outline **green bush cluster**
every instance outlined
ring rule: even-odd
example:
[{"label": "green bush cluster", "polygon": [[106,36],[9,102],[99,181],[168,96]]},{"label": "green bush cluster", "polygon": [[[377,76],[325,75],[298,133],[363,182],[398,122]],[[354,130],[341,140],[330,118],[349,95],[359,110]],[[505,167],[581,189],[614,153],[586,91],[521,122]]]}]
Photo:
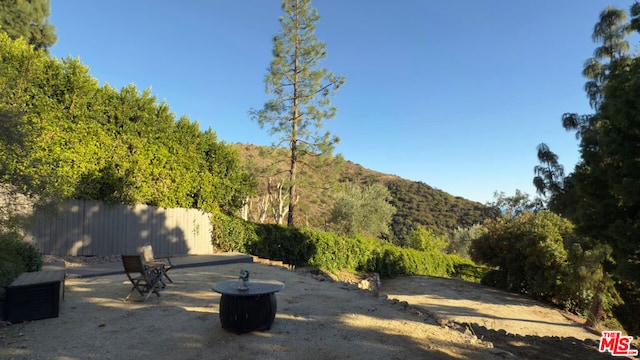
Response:
[{"label": "green bush cluster", "polygon": [[472,259],[493,268],[482,277],[483,284],[526,294],[576,313],[586,315],[599,286],[603,287],[603,301],[605,309],[609,312],[619,301],[614,288],[614,282],[604,276],[602,265],[607,256],[607,249],[603,247],[583,248],[571,222],[549,211],[542,211],[538,213],[525,212],[511,218],[506,216],[492,221],[485,222],[486,232],[472,243]]},{"label": "green bush cluster", "polygon": [[273,224],[257,224],[244,221],[229,215],[217,214],[214,219],[213,245],[221,251],[238,251],[291,264],[297,266],[311,266],[330,271],[341,270],[376,272],[386,278],[398,276],[409,275],[455,276],[457,271],[464,265],[471,267],[475,266],[472,261],[437,251],[423,251],[401,248],[388,242],[358,237],[345,237],[334,233],[308,229],[291,228]]},{"label": "green bush cluster", "polygon": [[13,232],[0,234],[0,287],[9,286],[22,272],[40,271],[42,264],[41,253],[34,245],[24,242],[18,234]]},{"label": "green bush cluster", "polygon": [[469,260],[437,251],[421,251],[414,249],[397,247],[391,244],[385,244],[374,249],[369,268],[374,270],[379,273],[382,277],[390,278],[403,275],[418,275],[439,276],[443,277],[452,276],[456,276],[457,267],[462,264],[473,266],[473,262]]},{"label": "green bush cluster", "polygon": [[255,230],[254,224],[233,216],[228,215],[219,211],[212,214],[212,220],[213,229],[212,234],[212,244],[215,250],[226,252],[236,252],[249,253],[249,245],[257,241],[257,236]]},{"label": "green bush cluster", "polygon": [[479,266],[472,263],[471,264],[462,262],[454,265],[454,270],[455,276],[461,279],[477,283],[481,283],[489,271],[491,270],[485,266]]},{"label": "green bush cluster", "polygon": [[310,237],[306,236],[304,232],[300,229],[273,224],[255,224],[255,232],[257,236],[257,240],[249,245],[249,251],[255,255],[275,260],[280,260],[286,263],[298,266],[304,266],[309,265],[309,259],[316,251],[316,246]]},{"label": "green bush cluster", "polygon": [[354,271],[360,271],[367,270],[366,265],[369,261],[374,247],[377,241],[370,239],[366,239],[359,237],[347,237],[339,236],[333,233],[303,229],[303,233],[315,246],[315,250],[309,259],[309,265],[333,271],[343,269]]},{"label": "green bush cluster", "polygon": [[533,213],[522,213],[512,218],[506,216],[493,221],[486,222],[487,233],[474,241],[472,248],[472,256],[475,260],[491,266],[497,267],[497,271],[489,273],[485,282],[507,290],[526,293],[539,299],[549,301],[555,298],[560,293],[568,261],[564,242],[573,239],[573,225],[567,220],[547,211],[543,211],[537,214]]},{"label": "green bush cluster", "polygon": [[429,229],[423,226],[419,226],[406,237],[407,247],[418,250],[428,252],[443,252],[447,248],[448,244],[444,236],[436,234],[433,229]]}]

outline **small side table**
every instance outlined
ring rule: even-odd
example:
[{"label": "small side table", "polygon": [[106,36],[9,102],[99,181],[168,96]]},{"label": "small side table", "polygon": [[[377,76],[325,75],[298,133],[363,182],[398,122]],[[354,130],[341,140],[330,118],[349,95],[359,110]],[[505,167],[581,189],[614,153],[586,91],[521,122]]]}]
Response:
[{"label": "small side table", "polygon": [[247,332],[259,330],[270,330],[274,321],[277,309],[276,293],[284,289],[285,287],[284,283],[272,280],[250,280],[245,283],[247,290],[242,290],[238,289],[238,280],[228,280],[215,284],[212,288],[212,290],[221,294],[220,305],[220,320],[223,328],[241,334]]}]

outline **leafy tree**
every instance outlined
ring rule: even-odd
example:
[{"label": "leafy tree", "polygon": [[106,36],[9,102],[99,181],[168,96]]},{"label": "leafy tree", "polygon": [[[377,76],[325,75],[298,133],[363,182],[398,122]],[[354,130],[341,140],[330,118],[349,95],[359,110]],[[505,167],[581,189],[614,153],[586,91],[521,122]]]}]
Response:
[{"label": "leafy tree", "polygon": [[543,196],[553,196],[556,194],[561,194],[564,190],[564,168],[558,161],[558,156],[550,150],[550,148],[542,142],[538,147],[537,157],[541,164],[534,167],[535,176],[533,182],[537,190],[537,192]]},{"label": "leafy tree", "polygon": [[442,252],[446,249],[448,244],[443,235],[437,235],[432,229],[428,229],[422,226],[420,226],[410,233],[408,237],[407,242],[408,247],[418,250],[428,252]]},{"label": "leafy tree", "polygon": [[450,238],[449,243],[447,248],[447,252],[465,258],[470,258],[470,249],[473,241],[486,233],[486,228],[480,224],[474,224],[473,226],[464,228],[460,227],[456,228]]},{"label": "leafy tree", "polygon": [[197,189],[205,189],[209,188],[208,192],[203,193],[195,199],[203,203],[210,202],[209,206],[196,206],[202,209],[210,209],[216,204],[224,211],[228,213],[232,213],[241,207],[245,199],[255,194],[256,190],[256,180],[247,172],[242,169],[237,149],[226,143],[218,140],[217,136],[213,130],[209,129],[200,136],[203,140],[203,147],[198,151],[204,162],[207,177],[201,178],[199,183],[197,183]]},{"label": "leafy tree", "polygon": [[388,236],[389,230],[388,226],[396,209],[388,202],[390,195],[388,189],[383,185],[379,183],[375,183],[367,186],[352,185],[348,185],[344,191],[338,194],[335,204],[331,212],[330,221],[334,225],[336,232],[343,235],[354,236],[359,235],[375,237]]},{"label": "leafy tree", "polygon": [[631,19],[629,25],[631,29],[631,31],[635,31],[640,33],[640,3],[636,1],[631,7],[630,10]]},{"label": "leafy tree", "polygon": [[[622,318],[633,321],[626,323],[628,330],[638,334],[640,330],[640,317],[637,313],[639,309],[640,293],[637,289],[640,284],[640,125],[637,118],[640,111],[640,58],[636,57],[631,60],[622,59],[612,64],[603,102],[599,114],[600,120],[598,126],[600,162],[592,164],[588,169],[589,173],[575,171],[577,175],[575,181],[580,194],[591,204],[600,205],[592,209],[593,213],[586,213],[581,209],[576,209],[575,216],[581,230],[599,235],[600,242],[611,246],[620,288],[628,305],[635,304],[635,312]],[[596,180],[606,191],[587,192],[585,186],[592,184]],[[598,229],[594,232],[593,225],[590,221],[597,221]]]},{"label": "leafy tree", "polygon": [[638,225],[640,221],[640,176],[638,160],[640,156],[640,124],[638,120],[640,88],[640,61],[636,55],[628,56],[629,46],[625,38],[633,29],[638,30],[640,7],[636,2],[631,8],[632,22],[626,23],[626,13],[622,10],[607,7],[600,15],[598,23],[594,26],[593,39],[601,45],[594,51],[594,57],[586,62],[583,74],[588,80],[585,87],[591,106],[594,110],[593,114],[581,115],[569,113],[563,115],[562,121],[565,129],[575,131],[579,141],[581,159],[571,174],[564,179],[563,187],[552,192],[551,208],[562,213],[575,223],[576,231],[585,239],[580,244],[586,252],[601,249],[605,253],[610,250],[612,257],[602,256],[605,271],[597,284],[589,319],[594,324],[601,320],[610,293],[608,289],[612,276],[626,304],[616,309],[628,332],[640,332],[640,293],[637,289],[640,282],[640,231]]},{"label": "leafy tree", "polygon": [[488,204],[488,205],[497,210],[502,214],[510,218],[512,218],[522,213],[529,212],[539,212],[543,206],[541,199],[537,198],[532,200],[529,194],[524,193],[517,189],[516,190],[514,196],[508,196],[503,192],[494,192],[494,201]]},{"label": "leafy tree", "polygon": [[496,268],[483,277],[483,283],[499,287],[508,290],[522,292],[582,314],[591,312],[590,308],[596,298],[603,307],[610,309],[620,301],[611,280],[606,276],[602,264],[608,253],[606,247],[596,247],[592,249],[584,249],[579,238],[575,233],[573,223],[551,212],[545,210],[538,213],[525,212],[513,217],[503,216],[498,219],[485,222],[486,231],[472,242],[471,256],[476,261]]},{"label": "leafy tree", "polygon": [[319,19],[318,11],[310,6],[310,0],[283,0],[282,7],[284,14],[280,19],[283,31],[274,37],[273,58],[265,80],[267,94],[273,94],[274,98],[268,101],[261,110],[250,110],[251,114],[261,127],[270,126],[270,133],[280,135],[280,145],[287,144],[290,154],[289,179],[289,208],[287,222],[288,226],[294,226],[296,200],[297,196],[296,188],[299,162],[308,154],[328,153],[339,139],[327,133],[319,134],[324,119],[330,119],[335,116],[336,108],[330,105],[330,97],[345,81],[344,77],[335,76],[325,69],[319,67],[320,63],[326,56],[325,45],[317,40],[314,34],[315,24]]},{"label": "leafy tree", "polygon": [[473,242],[471,254],[474,261],[497,267],[499,276],[494,279],[494,285],[509,290],[528,293],[547,300],[560,292],[557,286],[562,283],[563,270],[567,262],[567,253],[563,243],[572,236],[573,226],[570,222],[548,211],[543,211],[538,214],[530,212],[521,213],[514,217],[504,216],[497,219],[488,221],[484,225],[488,231]]},{"label": "leafy tree", "polygon": [[[629,51],[630,45],[625,39],[632,31],[632,26],[626,23],[627,16],[625,11],[609,6],[599,14],[599,20],[594,27],[592,35],[592,41],[602,44],[594,50],[594,56],[588,59],[584,64],[582,75],[587,78],[584,88],[592,108],[597,111],[604,98],[604,88],[608,79],[612,62],[625,57]],[[570,176],[565,180],[563,167],[559,164],[557,155],[550,150],[546,144],[542,143],[538,147],[538,157],[540,164],[533,169],[535,173],[534,184],[541,195],[548,196],[551,208],[557,211],[564,211],[568,206],[563,195],[571,190],[572,181]],[[598,137],[597,132],[598,114],[591,114],[581,115],[574,113],[565,113],[562,117],[562,125],[567,131],[576,131],[576,138],[581,139],[581,146],[583,158],[587,161],[597,162]]]},{"label": "leafy tree", "polygon": [[609,6],[599,15],[599,21],[594,27],[592,38],[593,42],[600,42],[601,44],[594,52],[594,56],[586,61],[584,65],[583,74],[588,80],[585,87],[591,105],[594,109],[598,108],[603,99],[604,92],[602,87],[606,84],[610,62],[624,56],[628,53],[630,47],[625,37],[631,34],[632,29],[626,22],[627,16],[626,11]]},{"label": "leafy tree", "polygon": [[23,38],[37,50],[46,50],[56,42],[55,27],[48,22],[48,18],[50,14],[50,4],[49,0],[0,0],[0,30],[8,34],[11,39]]}]

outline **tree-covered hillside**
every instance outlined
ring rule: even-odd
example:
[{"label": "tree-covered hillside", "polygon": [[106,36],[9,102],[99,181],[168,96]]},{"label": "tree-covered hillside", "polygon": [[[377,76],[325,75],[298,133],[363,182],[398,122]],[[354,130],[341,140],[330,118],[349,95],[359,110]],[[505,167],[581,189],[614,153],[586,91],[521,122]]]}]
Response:
[{"label": "tree-covered hillside", "polygon": [[459,197],[453,196],[443,191],[434,188],[422,182],[417,182],[399,178],[385,182],[391,193],[392,197],[391,204],[395,206],[397,211],[393,218],[392,225],[393,232],[396,237],[402,239],[419,226],[423,226],[432,229],[437,233],[444,235],[450,234],[458,227],[466,228],[482,222],[488,218],[492,218],[497,215],[496,210],[485,205]]},{"label": "tree-covered hillside", "polygon": [[[328,166],[314,170],[311,163],[300,176],[300,194],[298,207],[300,211],[301,225],[317,228],[327,228],[330,211],[335,201],[336,193],[343,188],[345,184],[365,184],[382,183],[388,188],[391,194],[390,202],[397,210],[392,220],[391,230],[395,240],[402,240],[413,230],[420,226],[431,229],[436,233],[446,235],[451,234],[457,227],[468,227],[495,216],[495,210],[482,204],[451,195],[421,182],[417,182],[367,169],[355,163],[336,157],[322,161]],[[287,151],[275,151],[271,148],[244,144],[236,144],[244,168],[256,177],[258,184],[258,195],[250,200],[250,205],[247,209],[246,218],[260,223],[260,213],[269,195],[269,178],[272,196],[278,197],[277,185],[286,170]],[[272,215],[272,210],[267,207],[262,222],[270,223],[277,222]],[[281,200],[286,203],[289,199],[285,198]]]}]

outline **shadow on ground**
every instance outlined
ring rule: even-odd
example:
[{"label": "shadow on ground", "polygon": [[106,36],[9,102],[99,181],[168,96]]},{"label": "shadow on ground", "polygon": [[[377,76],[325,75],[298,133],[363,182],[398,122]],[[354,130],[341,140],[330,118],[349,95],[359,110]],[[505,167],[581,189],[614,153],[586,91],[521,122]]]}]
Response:
[{"label": "shadow on ground", "polygon": [[589,339],[583,340],[579,340],[573,337],[562,338],[554,336],[538,336],[510,334],[503,330],[493,330],[477,324],[468,325],[463,325],[470,329],[479,339],[493,343],[495,347],[505,350],[523,359],[555,359],[559,360],[566,359],[610,359],[613,357],[608,353],[600,353],[598,350],[598,342]]}]

